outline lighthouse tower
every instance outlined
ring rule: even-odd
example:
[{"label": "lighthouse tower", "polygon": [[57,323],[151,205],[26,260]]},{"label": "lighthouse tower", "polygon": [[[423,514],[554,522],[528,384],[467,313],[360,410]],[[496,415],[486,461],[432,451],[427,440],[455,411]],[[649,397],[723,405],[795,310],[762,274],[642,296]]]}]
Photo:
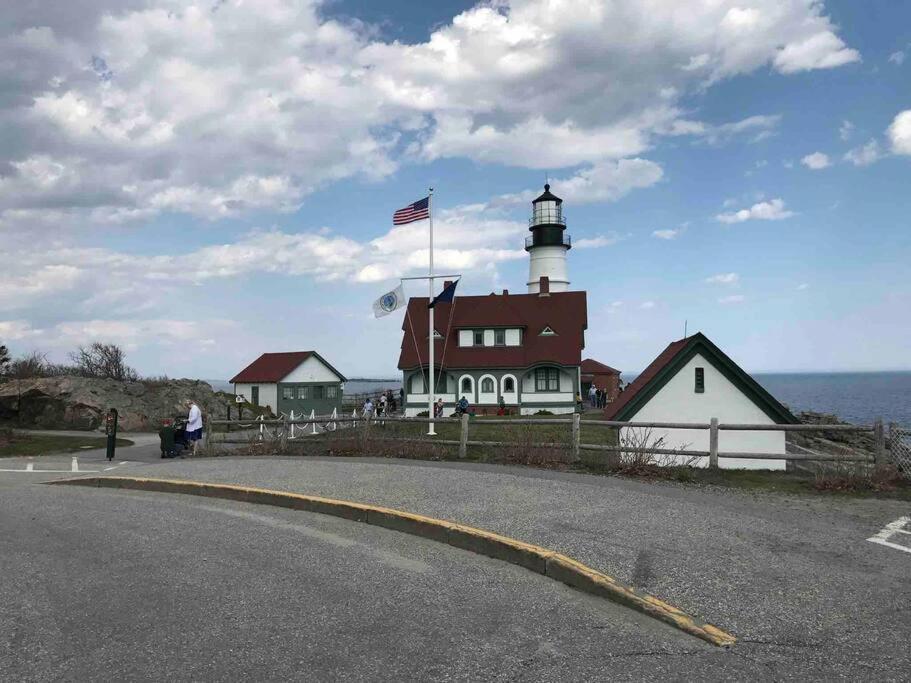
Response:
[{"label": "lighthouse tower", "polygon": [[549,184],[545,184],[543,193],[533,201],[533,214],[529,221],[529,229],[532,234],[526,238],[525,249],[529,252],[530,260],[529,264],[528,293],[539,293],[541,277],[549,278],[549,292],[567,292],[570,283],[568,277],[566,259],[568,251],[571,247],[571,238],[565,231],[566,227],[562,212],[562,200],[551,193]]}]

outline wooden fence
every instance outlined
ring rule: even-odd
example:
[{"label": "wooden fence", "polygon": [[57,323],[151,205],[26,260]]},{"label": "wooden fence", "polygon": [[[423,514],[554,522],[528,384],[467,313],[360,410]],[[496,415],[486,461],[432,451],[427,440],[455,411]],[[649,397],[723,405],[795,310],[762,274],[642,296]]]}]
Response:
[{"label": "wooden fence", "polygon": [[[286,447],[292,426],[319,425],[340,429],[361,430],[366,435],[372,426],[388,423],[427,424],[459,424],[459,440],[428,436],[420,438],[397,436],[372,438],[387,440],[458,446],[460,459],[467,457],[468,448],[473,446],[494,447],[516,446],[515,442],[492,440],[470,440],[471,425],[534,425],[565,426],[567,441],[524,444],[530,447],[570,449],[573,461],[580,459],[580,451],[599,451],[619,455],[632,452],[691,457],[708,457],[710,468],[717,468],[720,458],[740,458],[766,460],[824,461],[884,464],[888,461],[884,424],[879,418],[873,425],[817,424],[782,425],[721,423],[714,417],[708,423],[630,422],[598,420],[583,420],[577,412],[568,418],[471,418],[467,415],[457,418],[430,419],[426,418],[343,416],[291,420],[287,418],[257,421],[240,425],[237,421],[211,420],[209,425],[227,425],[229,435],[231,425],[246,427],[254,425],[261,435],[267,426],[270,431],[269,438],[279,440]],[[874,441],[874,456],[856,453],[821,453],[805,450],[801,453],[728,452],[719,450],[719,434],[723,431],[828,432],[872,433]],[[709,431],[709,450],[676,449],[642,446],[593,444],[582,442],[582,429],[676,429]],[[219,439],[223,443],[250,443],[250,436],[243,440]],[[896,425],[890,423],[890,433],[901,433]],[[304,438],[320,438],[316,435]]]}]

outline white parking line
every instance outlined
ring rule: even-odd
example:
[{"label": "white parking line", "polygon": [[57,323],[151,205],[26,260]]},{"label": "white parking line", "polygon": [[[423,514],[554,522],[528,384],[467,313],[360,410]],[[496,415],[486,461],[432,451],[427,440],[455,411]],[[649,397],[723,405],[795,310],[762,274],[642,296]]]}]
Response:
[{"label": "white parking line", "polygon": [[907,546],[896,543],[889,540],[900,534],[911,536],[911,517],[902,517],[897,520],[888,524],[880,531],[872,537],[865,540],[905,552],[911,553],[911,546]]},{"label": "white parking line", "polygon": [[79,470],[77,457],[73,456],[75,457],[72,457],[71,470],[73,472],[78,472]]}]

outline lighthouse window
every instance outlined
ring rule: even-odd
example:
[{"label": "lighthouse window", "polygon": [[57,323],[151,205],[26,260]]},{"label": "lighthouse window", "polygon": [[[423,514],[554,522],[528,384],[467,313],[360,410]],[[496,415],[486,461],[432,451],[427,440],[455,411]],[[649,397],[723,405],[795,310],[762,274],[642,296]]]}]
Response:
[{"label": "lighthouse window", "polygon": [[474,330],[474,346],[483,346],[484,342],[483,337],[484,337],[483,330]]},{"label": "lighthouse window", "polygon": [[535,391],[559,391],[559,374],[557,368],[539,368],[535,370]]},{"label": "lighthouse window", "polygon": [[495,330],[495,346],[505,346],[506,342],[506,331],[503,329]]},{"label": "lighthouse window", "polygon": [[704,393],[705,389],[704,376],[704,368],[698,367],[695,370],[695,393]]}]

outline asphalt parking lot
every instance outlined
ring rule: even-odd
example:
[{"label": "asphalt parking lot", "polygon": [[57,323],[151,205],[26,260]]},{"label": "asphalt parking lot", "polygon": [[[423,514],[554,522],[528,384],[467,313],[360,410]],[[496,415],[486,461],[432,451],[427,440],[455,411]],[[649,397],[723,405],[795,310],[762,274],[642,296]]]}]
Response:
[{"label": "asphalt parking lot", "polygon": [[[92,603],[133,618],[146,600],[145,632],[159,637],[122,639],[104,650],[109,672],[133,676],[116,654],[133,652],[129,642],[142,642],[143,662],[169,677],[188,678],[243,671],[263,677],[285,677],[295,668],[339,679],[414,678],[447,680],[460,678],[547,679],[730,677],[762,680],[855,678],[902,679],[911,666],[906,640],[911,588],[911,553],[865,540],[908,512],[907,504],[891,501],[772,495],[468,464],[308,458],[225,458],[161,462],[135,446],[132,459],[110,474],[247,484],[384,505],[478,526],[564,552],[733,632],[740,640],[730,651],[719,650],[620,607],[603,603],[516,567],[402,534],[312,514],[182,496],[43,486],[38,481],[66,475],[0,474],[4,576],[30,575],[39,564],[60,565],[42,584],[3,597],[21,613],[13,642],[1,642],[23,673],[22,644],[32,636],[47,649],[32,661],[47,661],[52,649],[41,615],[55,615],[76,634],[97,629],[97,615],[73,605],[71,592],[47,587],[76,574]],[[186,642],[226,645],[222,655],[189,648],[209,664],[185,662],[175,672],[172,633]],[[202,604],[217,605],[248,638],[228,638],[207,623]],[[307,634],[287,651],[269,623],[291,625],[283,633]],[[343,644],[348,654],[319,659],[312,648]],[[79,646],[65,658],[71,668],[94,657]],[[106,564],[118,578],[114,584],[98,578]],[[234,613],[230,596],[243,600],[247,608]],[[52,642],[84,642],[74,634]],[[360,633],[359,645],[339,634]],[[302,616],[305,602],[317,618]],[[53,678],[50,668],[32,671]]]}]

